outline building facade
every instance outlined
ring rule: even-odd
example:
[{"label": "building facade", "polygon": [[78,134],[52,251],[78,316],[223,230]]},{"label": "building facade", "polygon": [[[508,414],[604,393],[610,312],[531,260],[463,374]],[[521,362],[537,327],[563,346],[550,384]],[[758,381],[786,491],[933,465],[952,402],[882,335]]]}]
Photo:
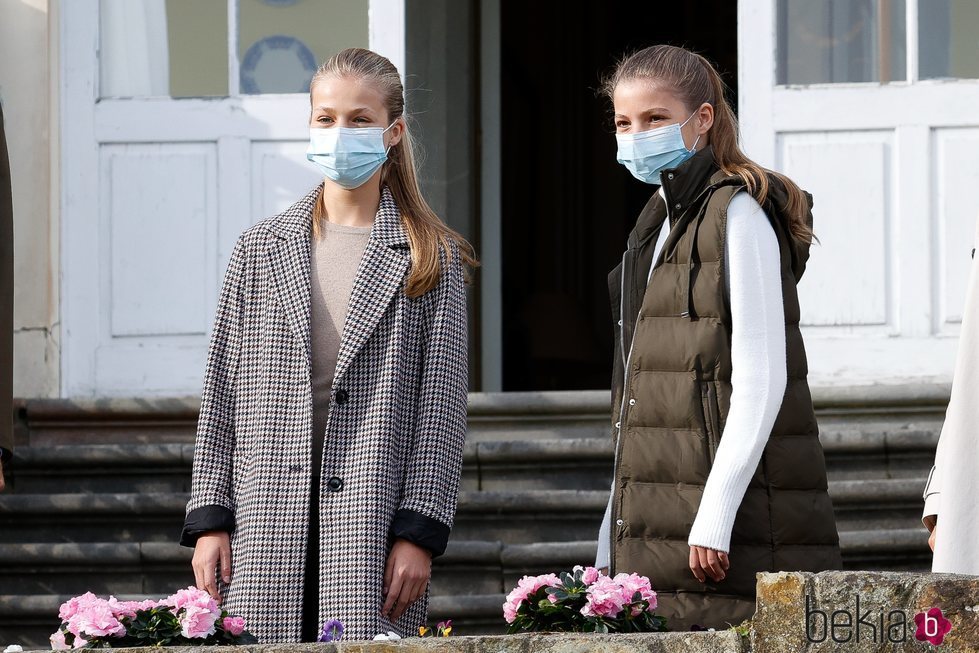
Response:
[{"label": "building facade", "polygon": [[411,123],[426,151],[422,171],[426,193],[435,210],[474,243],[482,261],[471,295],[473,390],[558,390],[608,387],[611,350],[606,278],[649,191],[616,163],[608,101],[595,93],[601,78],[625,52],[664,41],[700,50],[724,72],[739,111],[746,152],[761,163],[785,172],[813,194],[818,239],[800,291],[813,384],[829,386],[950,380],[979,203],[968,190],[979,187],[979,44],[979,5],[969,0],[763,0],[680,2],[628,20],[597,4],[582,13],[561,2],[520,3],[513,0],[7,0],[0,5],[0,95],[6,116],[14,190],[16,266],[15,317],[15,395],[29,397],[185,396],[198,394],[214,307],[231,247],[241,230],[291,204],[318,180],[304,155],[308,134],[308,79],[319,63],[346,46],[369,47],[389,57],[404,74]]}]

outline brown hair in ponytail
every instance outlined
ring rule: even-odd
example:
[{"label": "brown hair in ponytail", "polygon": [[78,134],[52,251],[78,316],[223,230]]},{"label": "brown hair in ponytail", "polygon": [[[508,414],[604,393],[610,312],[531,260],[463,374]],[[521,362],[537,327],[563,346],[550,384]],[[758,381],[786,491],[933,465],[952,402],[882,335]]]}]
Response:
[{"label": "brown hair in ponytail", "polygon": [[787,198],[783,206],[779,207],[788,217],[790,231],[795,239],[808,243],[813,240],[813,233],[807,221],[809,207],[807,195],[790,179],[784,175],[767,169],[749,159],[740,148],[737,119],[725,96],[725,86],[718,72],[703,56],[682,48],[665,45],[657,45],[643,49],[621,60],[612,74],[603,81],[602,91],[611,100],[618,84],[624,81],[649,80],[665,83],[692,113],[705,102],[714,108],[714,122],[709,131],[714,158],[724,173],[741,177],[747,189],[762,206],[768,198],[771,178],[776,179],[785,189]]},{"label": "brown hair in ponytail", "polygon": [[[468,270],[478,265],[473,247],[458,233],[445,225],[430,207],[422,195],[417,178],[414,151],[410,130],[405,126],[402,137],[398,144],[392,147],[382,169],[382,184],[388,185],[402,215],[402,223],[407,233],[411,251],[411,270],[405,282],[405,293],[411,297],[419,296],[436,286],[440,277],[440,251],[450,256],[450,241],[457,243],[462,260]],[[349,48],[340,52],[321,66],[313,76],[310,87],[311,103],[313,86],[326,77],[348,78],[362,80],[381,90],[385,100],[389,124],[399,118],[403,118],[405,106],[403,86],[397,69],[388,59],[372,51],[361,48]],[[323,214],[322,202],[318,201],[314,209],[312,227],[314,236],[318,235]]]}]

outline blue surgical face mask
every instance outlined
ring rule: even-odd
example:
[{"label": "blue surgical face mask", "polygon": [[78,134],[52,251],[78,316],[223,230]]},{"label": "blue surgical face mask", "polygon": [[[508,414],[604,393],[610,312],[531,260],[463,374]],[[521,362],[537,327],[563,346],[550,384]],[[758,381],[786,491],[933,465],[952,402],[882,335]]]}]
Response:
[{"label": "blue surgical face mask", "polygon": [[385,129],[378,127],[347,128],[343,127],[317,128],[310,128],[310,141],[306,156],[308,160],[317,165],[327,178],[346,189],[354,189],[364,184],[380,167],[386,161],[389,149],[384,146],[384,133],[393,126],[394,122]]},{"label": "blue surgical face mask", "polygon": [[624,166],[639,180],[649,184],[661,184],[660,174],[663,170],[676,167],[692,156],[696,151],[696,146],[699,141],[699,134],[691,149],[687,149],[683,139],[681,129],[697,112],[696,111],[682,123],[676,123],[636,133],[615,134],[618,146],[617,161]]}]

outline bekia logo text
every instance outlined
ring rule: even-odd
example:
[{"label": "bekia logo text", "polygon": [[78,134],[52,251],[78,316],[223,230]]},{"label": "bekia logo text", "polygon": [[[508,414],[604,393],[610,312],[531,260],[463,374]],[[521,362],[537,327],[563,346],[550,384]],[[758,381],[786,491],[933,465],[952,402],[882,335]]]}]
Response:
[{"label": "bekia logo text", "polygon": [[[884,643],[900,643],[908,640],[909,621],[904,610],[896,609],[886,610],[882,607],[861,609],[861,595],[854,595],[853,610],[848,606],[828,612],[814,607],[812,598],[806,594],[806,637],[809,642],[818,643],[830,639],[837,643],[869,641]],[[940,608],[934,607],[925,612],[917,613],[914,618],[915,630],[914,638],[919,641],[926,641],[936,646],[941,644],[945,636],[952,628],[951,622],[943,615]]]}]

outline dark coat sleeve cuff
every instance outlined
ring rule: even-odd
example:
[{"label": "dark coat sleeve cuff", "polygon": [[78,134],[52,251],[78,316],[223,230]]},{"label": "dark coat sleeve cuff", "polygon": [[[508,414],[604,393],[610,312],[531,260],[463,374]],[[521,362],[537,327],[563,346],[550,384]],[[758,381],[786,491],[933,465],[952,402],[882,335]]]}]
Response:
[{"label": "dark coat sleeve cuff", "polygon": [[0,461],[5,465],[10,461],[13,455],[12,451],[6,448],[0,447]]},{"label": "dark coat sleeve cuff", "polygon": [[445,552],[450,532],[449,526],[435,519],[411,510],[401,509],[396,512],[392,527],[392,536],[409,541],[430,551],[433,558],[441,555]]},{"label": "dark coat sleeve cuff", "polygon": [[217,531],[233,532],[235,527],[235,517],[233,512],[224,506],[214,505],[207,505],[195,509],[189,512],[186,517],[180,539],[180,545],[188,547],[194,547],[199,537],[206,532]]}]

